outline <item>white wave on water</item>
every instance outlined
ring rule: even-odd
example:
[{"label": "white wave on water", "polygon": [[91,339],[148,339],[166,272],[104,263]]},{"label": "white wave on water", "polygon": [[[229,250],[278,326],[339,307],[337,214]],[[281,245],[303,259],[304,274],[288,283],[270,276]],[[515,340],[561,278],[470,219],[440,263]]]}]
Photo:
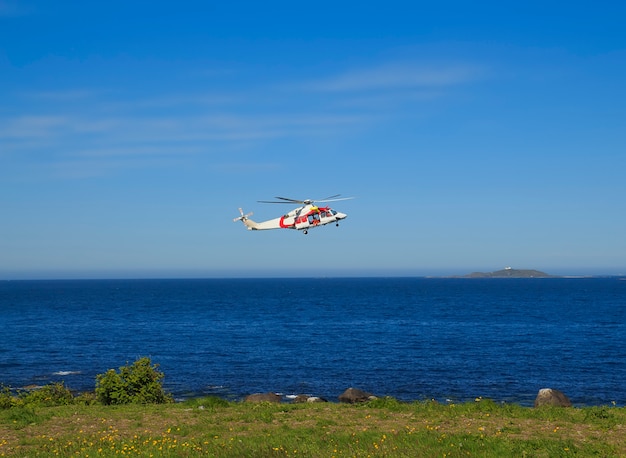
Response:
[{"label": "white wave on water", "polygon": [[74,375],[81,374],[81,371],[56,371],[58,372],[54,372],[53,375],[62,376]]}]

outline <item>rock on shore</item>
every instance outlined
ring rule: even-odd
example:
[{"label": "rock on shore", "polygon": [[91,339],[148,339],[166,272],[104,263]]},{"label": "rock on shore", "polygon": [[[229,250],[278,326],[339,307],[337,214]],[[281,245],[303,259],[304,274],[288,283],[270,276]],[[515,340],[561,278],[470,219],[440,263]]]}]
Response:
[{"label": "rock on shore", "polygon": [[549,388],[545,388],[539,390],[538,394],[534,402],[534,407],[548,406],[567,407],[571,407],[572,405],[568,397],[563,393],[561,391]]},{"label": "rock on shore", "polygon": [[366,402],[377,398],[377,397],[367,392],[351,387],[344,391],[338,398],[340,402],[347,403],[353,403]]}]

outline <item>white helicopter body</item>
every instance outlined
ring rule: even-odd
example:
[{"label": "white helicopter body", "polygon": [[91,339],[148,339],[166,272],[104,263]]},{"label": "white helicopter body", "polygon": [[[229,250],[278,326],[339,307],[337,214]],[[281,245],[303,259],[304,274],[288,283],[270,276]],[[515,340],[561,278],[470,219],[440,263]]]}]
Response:
[{"label": "white helicopter body", "polygon": [[[253,213],[244,214],[242,209],[239,208],[241,216],[233,219],[234,223],[241,220],[248,230],[294,229],[303,231],[304,235],[308,233],[308,229],[329,224],[334,223],[338,226],[340,221],[348,216],[344,213],[339,212],[327,206],[323,207],[315,205],[313,200],[298,200],[281,197],[276,197],[279,201],[258,201],[265,203],[287,203],[291,204],[298,203],[303,205],[277,218],[261,222],[254,221],[249,218]],[[346,200],[352,198],[331,199],[338,196],[332,196],[326,199],[317,201],[318,202],[326,202],[340,200]]]}]

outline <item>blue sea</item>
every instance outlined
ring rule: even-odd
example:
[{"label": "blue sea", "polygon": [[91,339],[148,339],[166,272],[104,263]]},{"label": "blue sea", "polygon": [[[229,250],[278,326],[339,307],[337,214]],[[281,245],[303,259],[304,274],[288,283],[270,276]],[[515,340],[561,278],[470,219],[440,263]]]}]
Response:
[{"label": "blue sea", "polygon": [[619,278],[475,279],[446,278],[294,278],[283,279],[105,280],[56,281],[0,281],[0,384],[16,388],[62,381],[74,391],[93,391],[96,375],[148,356],[165,373],[164,387],[178,399],[194,396],[215,395],[234,400],[256,392],[316,395],[334,402],[347,387],[356,387],[380,396],[392,396],[405,401],[435,399],[444,402],[460,402],[481,397],[531,406],[539,389],[548,387],[561,390],[577,405],[626,404],[626,280]]}]

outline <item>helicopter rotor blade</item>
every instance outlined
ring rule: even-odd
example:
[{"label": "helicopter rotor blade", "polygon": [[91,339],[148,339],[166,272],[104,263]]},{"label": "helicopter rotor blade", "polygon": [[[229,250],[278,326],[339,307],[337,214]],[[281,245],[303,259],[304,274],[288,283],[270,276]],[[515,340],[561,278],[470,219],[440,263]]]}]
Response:
[{"label": "helicopter rotor blade", "polygon": [[336,194],[325,198],[320,200],[309,199],[301,200],[283,197],[278,196],[274,197],[281,200],[277,201],[263,201],[261,200],[257,202],[263,203],[292,204],[298,204],[305,205],[312,204],[316,202],[332,202],[337,201],[348,200],[353,199],[353,197],[339,198],[340,194]]},{"label": "helicopter rotor blade", "polygon": [[349,200],[354,199],[354,197],[346,197],[344,198],[330,198],[323,200],[317,200],[314,202],[331,202]]},{"label": "helicopter rotor blade", "polygon": [[305,202],[298,201],[292,200],[294,201],[268,201],[260,200],[256,202],[262,203],[279,204],[292,204],[290,205],[296,204],[300,204]]},{"label": "helicopter rotor blade", "polygon": [[276,196],[275,198],[278,199],[282,199],[279,201],[259,201],[257,202],[264,203],[271,203],[292,204],[304,204],[308,202],[306,201]]},{"label": "helicopter rotor blade", "polygon": [[275,196],[276,199],[280,199],[286,201],[299,203],[303,201],[296,199],[288,198],[277,196]]}]

